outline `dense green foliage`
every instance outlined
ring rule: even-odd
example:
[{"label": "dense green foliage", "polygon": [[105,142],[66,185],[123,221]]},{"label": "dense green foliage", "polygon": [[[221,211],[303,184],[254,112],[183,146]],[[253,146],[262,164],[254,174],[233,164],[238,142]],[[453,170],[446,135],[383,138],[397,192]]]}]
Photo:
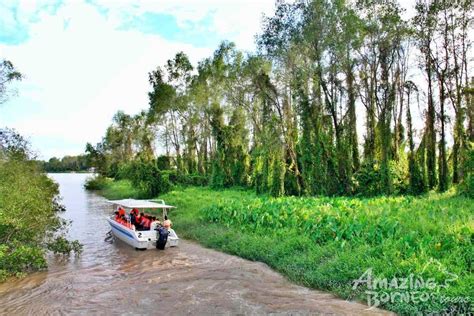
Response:
[{"label": "dense green foliage", "polygon": [[41,162],[42,168],[43,166],[44,171],[52,173],[59,172],[84,172],[90,169],[89,163],[85,155],[79,155],[77,156],[65,156],[60,159],[53,157],[46,161]]},{"label": "dense green foliage", "polygon": [[113,185],[107,185],[99,192],[110,199],[131,198],[138,198],[136,199],[145,198],[151,198],[133,186],[129,180],[119,180],[113,182]]},{"label": "dense green foliage", "polygon": [[[470,39],[468,34],[472,26],[474,8],[471,1],[418,1],[412,4],[415,14],[411,20],[405,20],[402,8],[396,0],[355,1],[334,0],[278,1],[273,15],[264,17],[261,31],[257,37],[258,51],[247,55],[228,42],[221,43],[213,55],[193,66],[184,52],[178,52],[175,57],[149,73],[149,109],[133,116],[120,112],[116,114],[102,141],[95,146],[87,144],[88,159],[103,176],[121,179],[120,171],[151,162],[149,166],[127,178],[149,193],[164,192],[167,184],[154,179],[165,170],[180,183],[208,184],[215,189],[236,186],[253,187],[257,193],[268,193],[273,196],[294,195],[373,195],[421,194],[434,189],[445,192],[451,185],[469,181],[472,172],[467,167],[469,141],[474,141],[474,81],[470,82]],[[167,154],[156,171],[154,149],[157,140]]]},{"label": "dense green foliage", "polygon": [[169,191],[176,186],[205,186],[208,182],[207,178],[199,174],[182,174],[170,168],[169,161],[167,156],[160,156],[157,160],[139,158],[128,162],[119,164],[115,174],[116,183],[111,185],[113,179],[100,174],[87,180],[84,187],[89,190],[99,190],[118,189],[117,195],[123,191],[119,188],[123,187],[126,193],[133,186],[133,193],[131,197],[151,198]]},{"label": "dense green foliage", "polygon": [[84,184],[84,188],[88,190],[102,190],[109,186],[113,181],[112,179],[101,176],[95,176],[93,177],[88,177],[85,182]]},{"label": "dense green foliage", "polygon": [[[425,279],[434,278],[437,284],[442,284],[452,276],[444,271],[457,275],[457,279],[437,293],[437,298],[418,304],[399,300],[392,304],[384,304],[383,307],[401,314],[420,314],[451,312],[455,314],[468,311],[473,306],[466,303],[441,302],[439,298],[443,296],[449,298],[460,297],[472,300],[474,285],[472,261],[474,254],[473,236],[474,232],[472,203],[470,199],[453,195],[453,192],[416,197],[385,197],[365,199],[353,198],[301,198],[289,197],[281,198],[259,197],[250,191],[240,190],[225,190],[217,191],[204,188],[188,188],[159,196],[168,203],[179,207],[170,214],[176,230],[182,237],[196,240],[205,245],[252,260],[264,262],[298,283],[315,288],[329,290],[345,298],[365,300],[364,288],[352,289],[352,281],[359,278],[368,268],[372,268],[375,276],[391,279],[395,277],[407,277],[412,273]],[[440,269],[439,262],[446,270]],[[434,292],[427,289],[421,291]]]},{"label": "dense green foliage", "polygon": [[465,162],[465,166],[464,167],[467,174],[464,181],[462,183],[459,188],[461,193],[462,193],[466,196],[472,198],[474,198],[474,143],[470,143],[470,149],[468,152],[468,156]]},{"label": "dense green foliage", "polygon": [[18,275],[47,267],[47,263],[45,258],[46,250],[50,250],[56,253],[68,254],[72,252],[80,253],[81,245],[76,241],[68,241],[64,237],[66,222],[57,215],[63,209],[58,200],[58,186],[46,174],[42,172],[35,161],[31,159],[28,144],[21,136],[10,130],[2,129],[0,133],[0,282],[9,276]]},{"label": "dense green foliage", "polygon": [[143,198],[151,198],[145,194],[147,193],[141,191],[132,185],[131,181],[127,180],[120,180],[114,181],[109,178],[96,177],[87,179],[85,184],[85,188],[89,190],[95,190],[109,199],[134,198],[138,199]]}]

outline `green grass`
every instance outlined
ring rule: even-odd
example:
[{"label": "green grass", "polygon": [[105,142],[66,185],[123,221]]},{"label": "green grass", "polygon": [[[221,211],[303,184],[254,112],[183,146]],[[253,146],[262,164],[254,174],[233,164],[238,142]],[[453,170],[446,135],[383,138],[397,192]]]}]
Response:
[{"label": "green grass", "polygon": [[146,195],[138,189],[133,187],[129,180],[125,180],[114,181],[114,185],[107,186],[102,190],[101,194],[102,194],[109,199],[133,198],[142,198]]},{"label": "green grass", "polygon": [[[474,214],[472,199],[456,196],[452,193],[440,194],[434,193],[421,197],[333,198],[322,197],[310,198],[272,198],[265,196],[257,196],[250,191],[232,189],[219,191],[203,188],[191,187],[170,192],[161,196],[167,203],[178,207],[170,215],[176,230],[181,237],[198,241],[203,245],[252,260],[264,262],[297,283],[310,287],[330,291],[344,298],[366,300],[366,287],[353,288],[351,283],[371,267],[374,277],[389,279],[410,277],[430,279],[437,284],[448,282],[448,287],[432,289],[422,288],[407,290],[396,290],[392,287],[373,290],[379,294],[399,292],[406,294],[417,292],[435,296],[423,302],[415,303],[398,299],[384,303],[381,307],[403,314],[419,314],[472,311],[472,300],[474,296],[474,277],[472,273]],[[127,197],[126,190],[127,186],[120,182],[113,183],[107,192],[125,193],[115,198]],[[466,301],[471,303],[451,303],[448,299]],[[457,276],[456,281],[450,281],[453,273]]]},{"label": "green grass", "polygon": [[94,177],[86,180],[85,187],[87,189],[96,191],[100,194],[108,199],[138,198],[145,198],[146,194],[133,186],[129,180],[122,180],[114,181],[109,178],[98,177]]}]

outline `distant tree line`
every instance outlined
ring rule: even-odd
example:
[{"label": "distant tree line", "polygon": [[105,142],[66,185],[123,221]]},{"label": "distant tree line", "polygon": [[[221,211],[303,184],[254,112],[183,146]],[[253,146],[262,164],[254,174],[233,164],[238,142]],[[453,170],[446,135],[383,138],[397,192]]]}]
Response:
[{"label": "distant tree line", "polygon": [[90,164],[88,160],[86,155],[79,155],[77,156],[65,156],[61,159],[54,157],[51,158],[47,161],[43,161],[39,162],[43,168],[47,172],[82,172],[90,170]]},{"label": "distant tree line", "polygon": [[[418,194],[434,189],[445,192],[451,185],[460,183],[473,190],[472,163],[474,132],[474,81],[470,81],[471,42],[468,34],[473,31],[473,1],[417,0],[414,8],[417,14],[410,20],[403,19],[400,4],[393,0],[360,0],[353,2],[341,0],[298,0],[292,3],[277,0],[274,15],[263,18],[262,31],[257,37],[258,49],[257,53],[245,54],[237,49],[233,43],[223,42],[212,55],[193,66],[184,52],[179,52],[163,66],[149,72],[149,109],[133,116],[118,111],[102,141],[94,146],[88,143],[86,151],[91,163],[105,176],[120,177],[124,170],[141,163],[159,169],[155,156],[155,146],[157,142],[170,160],[169,169],[180,179],[197,178],[216,188],[235,186],[253,187],[258,193],[270,193],[275,196],[288,195],[337,195]],[[357,125],[364,126],[362,136],[358,132]]]}]

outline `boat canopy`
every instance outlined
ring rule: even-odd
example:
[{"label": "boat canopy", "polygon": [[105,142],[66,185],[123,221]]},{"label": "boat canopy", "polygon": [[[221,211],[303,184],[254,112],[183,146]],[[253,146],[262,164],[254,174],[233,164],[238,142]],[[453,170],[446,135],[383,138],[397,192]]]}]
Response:
[{"label": "boat canopy", "polygon": [[132,208],[143,209],[168,209],[175,208],[174,206],[166,205],[163,200],[155,200],[153,201],[147,200],[127,199],[124,199],[120,200],[109,200],[108,202],[112,204],[121,206],[127,208],[134,209]]}]

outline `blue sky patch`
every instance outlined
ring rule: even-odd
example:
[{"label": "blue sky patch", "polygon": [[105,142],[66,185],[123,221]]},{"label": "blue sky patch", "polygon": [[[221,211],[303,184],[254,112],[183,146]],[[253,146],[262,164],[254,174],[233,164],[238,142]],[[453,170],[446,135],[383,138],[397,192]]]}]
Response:
[{"label": "blue sky patch", "polygon": [[10,45],[17,45],[22,43],[26,41],[29,37],[27,29],[24,27],[18,27],[16,31],[14,32],[5,32],[6,28],[2,25],[2,21],[0,21],[0,29],[4,30],[0,33],[0,43],[4,43]]},{"label": "blue sky patch", "polygon": [[26,26],[20,24],[17,18],[17,13],[18,11],[16,6],[10,7],[4,4],[0,4],[0,42],[8,44],[15,45],[23,42],[28,38],[28,34]]},{"label": "blue sky patch", "polygon": [[184,25],[179,25],[177,20],[173,15],[149,12],[147,12],[139,16],[130,17],[130,19],[118,28],[122,30],[136,30],[145,34],[156,34],[170,41],[177,41],[189,44],[198,47],[216,47],[222,39],[217,36],[215,32],[212,31],[212,17],[210,13],[204,18],[196,22],[187,21]]},{"label": "blue sky patch", "polygon": [[29,27],[31,23],[35,23],[39,21],[40,12],[45,12],[50,14],[54,14],[59,9],[63,3],[61,0],[50,2],[46,4],[38,5],[33,13],[28,16],[20,16],[21,12],[18,11],[18,4],[9,5],[0,3],[0,43],[4,43],[10,45],[17,45],[26,41],[29,37]]}]

